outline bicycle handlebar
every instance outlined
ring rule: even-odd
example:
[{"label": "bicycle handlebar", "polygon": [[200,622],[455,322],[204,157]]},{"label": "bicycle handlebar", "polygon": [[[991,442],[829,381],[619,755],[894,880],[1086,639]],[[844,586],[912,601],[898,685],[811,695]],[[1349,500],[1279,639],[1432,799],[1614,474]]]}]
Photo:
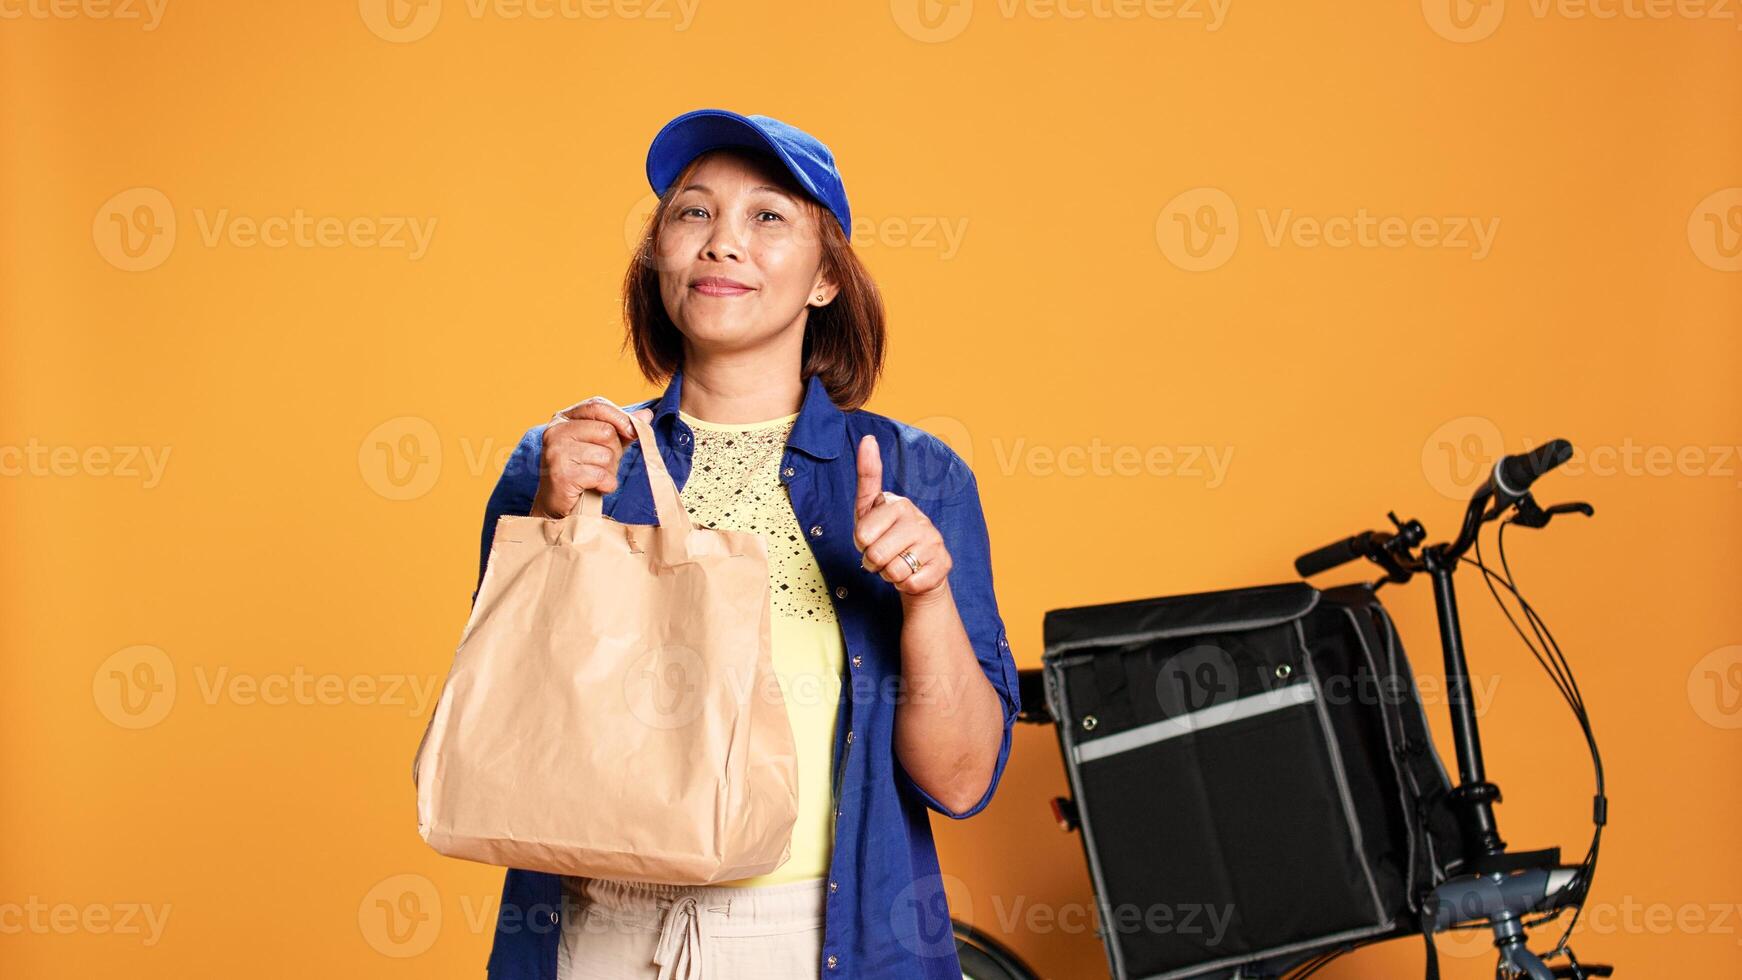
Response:
[{"label": "bicycle handlebar", "polygon": [[1490,486],[1497,496],[1514,499],[1524,496],[1534,481],[1570,458],[1573,450],[1571,445],[1566,439],[1556,439],[1532,451],[1503,458],[1496,466],[1490,481]]},{"label": "bicycle handlebar", "polygon": [[[1531,451],[1504,457],[1496,463],[1489,476],[1474,492],[1467,508],[1463,526],[1456,541],[1444,547],[1444,556],[1453,562],[1473,544],[1479,524],[1499,516],[1500,512],[1526,497],[1531,486],[1536,480],[1571,457],[1574,449],[1566,439],[1555,439]],[[1303,579],[1360,558],[1370,558],[1391,570],[1400,563],[1406,568],[1414,567],[1407,554],[1392,554],[1395,534],[1369,530],[1332,543],[1297,557],[1294,566]],[[1484,509],[1491,498],[1495,503],[1494,509],[1484,515]]]},{"label": "bicycle handlebar", "polygon": [[1322,547],[1316,550],[1298,557],[1294,562],[1297,573],[1304,578],[1366,556],[1371,548],[1383,546],[1383,536],[1373,531],[1369,530]]}]

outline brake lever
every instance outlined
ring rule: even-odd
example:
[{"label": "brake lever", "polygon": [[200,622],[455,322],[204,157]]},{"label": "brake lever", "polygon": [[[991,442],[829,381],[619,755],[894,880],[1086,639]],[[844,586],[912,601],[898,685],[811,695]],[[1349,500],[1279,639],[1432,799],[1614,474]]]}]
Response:
[{"label": "brake lever", "polygon": [[1613,975],[1613,967],[1609,965],[1592,963],[1588,964],[1564,964],[1551,967],[1551,975],[1556,978],[1570,978],[1570,980],[1585,980],[1590,977],[1608,977]]},{"label": "brake lever", "polygon": [[1545,527],[1556,514],[1579,513],[1589,517],[1594,516],[1594,509],[1590,504],[1583,502],[1576,502],[1554,505],[1546,509],[1540,507],[1533,497],[1527,494],[1516,502],[1517,512],[1511,522],[1524,527],[1539,529]]}]

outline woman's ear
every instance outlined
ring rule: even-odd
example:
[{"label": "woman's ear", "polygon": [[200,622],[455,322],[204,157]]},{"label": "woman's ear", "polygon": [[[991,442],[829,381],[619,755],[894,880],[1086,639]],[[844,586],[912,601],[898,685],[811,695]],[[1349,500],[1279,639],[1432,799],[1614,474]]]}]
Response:
[{"label": "woman's ear", "polygon": [[834,298],[836,294],[836,288],[824,278],[819,277],[807,300],[807,304],[819,307],[828,305]]}]

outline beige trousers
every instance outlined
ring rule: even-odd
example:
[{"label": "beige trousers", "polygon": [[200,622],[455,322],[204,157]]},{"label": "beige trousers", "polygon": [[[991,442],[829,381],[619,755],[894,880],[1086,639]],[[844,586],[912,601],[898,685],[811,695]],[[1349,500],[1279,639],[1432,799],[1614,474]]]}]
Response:
[{"label": "beige trousers", "polygon": [[825,895],[823,878],[756,887],[685,886],[622,882],[566,876],[557,980],[798,980],[819,977]]}]

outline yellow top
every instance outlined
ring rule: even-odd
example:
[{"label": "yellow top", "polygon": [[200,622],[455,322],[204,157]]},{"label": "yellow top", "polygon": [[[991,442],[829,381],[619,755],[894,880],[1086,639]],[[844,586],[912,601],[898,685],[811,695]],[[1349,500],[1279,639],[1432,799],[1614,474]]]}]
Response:
[{"label": "yellow top", "polygon": [[845,653],[844,641],[825,581],[795,516],[779,471],[785,445],[798,413],[759,422],[731,424],[707,422],[680,411],[680,418],[693,430],[692,468],[679,497],[697,527],[715,527],[759,533],[766,541],[770,572],[772,657],[795,739],[798,777],[798,813],[789,860],[769,874],[717,883],[734,887],[769,885],[820,877],[827,873],[832,845],[831,761]]}]

